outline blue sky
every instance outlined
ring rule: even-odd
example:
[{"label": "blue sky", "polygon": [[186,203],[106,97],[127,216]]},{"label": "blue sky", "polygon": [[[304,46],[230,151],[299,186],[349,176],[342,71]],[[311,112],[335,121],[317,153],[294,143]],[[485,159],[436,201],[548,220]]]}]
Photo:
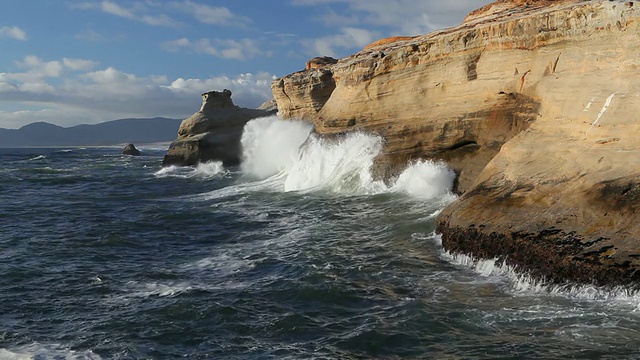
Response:
[{"label": "blue sky", "polygon": [[303,69],[306,61],[315,56],[344,57],[357,52],[366,45],[380,38],[398,35],[417,35],[459,24],[470,11],[492,1],[488,0],[238,0],[231,1],[203,0],[31,0],[5,0],[0,13],[0,128],[18,128],[31,122],[45,121],[63,126],[101,122],[120,118],[161,116],[179,118],[187,117],[199,109],[201,92],[230,88],[235,104],[246,107],[256,107],[271,97],[270,84],[273,79]]}]

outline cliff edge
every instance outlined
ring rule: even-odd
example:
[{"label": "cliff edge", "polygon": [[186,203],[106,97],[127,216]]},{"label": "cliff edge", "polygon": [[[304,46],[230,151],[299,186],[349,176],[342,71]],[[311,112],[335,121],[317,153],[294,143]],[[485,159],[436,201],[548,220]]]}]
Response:
[{"label": "cliff edge", "polygon": [[282,117],[310,119],[320,135],[358,130],[381,134],[387,142],[374,170],[380,177],[391,176],[411,159],[428,158],[446,161],[459,175],[457,189],[461,196],[438,216],[437,229],[447,250],[468,254],[476,258],[496,258],[538,278],[561,283],[568,281],[603,285],[640,284],[640,172],[640,144],[636,139],[640,130],[640,1],[532,1],[498,1],[470,14],[461,26],[413,38],[400,37],[378,43],[333,65],[301,71],[276,80],[271,86]]}]

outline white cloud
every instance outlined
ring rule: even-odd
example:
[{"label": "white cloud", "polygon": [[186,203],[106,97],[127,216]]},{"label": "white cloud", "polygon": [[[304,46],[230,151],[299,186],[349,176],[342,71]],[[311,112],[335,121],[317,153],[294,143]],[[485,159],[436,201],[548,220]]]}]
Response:
[{"label": "white cloud", "polygon": [[171,52],[175,52],[187,50],[197,54],[202,54],[211,55],[216,57],[225,59],[246,60],[260,56],[269,56],[269,54],[262,51],[258,42],[252,39],[241,39],[237,40],[229,39],[225,40],[221,39],[201,39],[193,41],[186,38],[181,38],[174,40],[165,42],[160,45],[164,50]]},{"label": "white cloud", "polygon": [[68,69],[76,71],[89,70],[93,68],[99,64],[99,63],[94,61],[81,59],[77,59],[63,58],[63,65]]},{"label": "white cloud", "polygon": [[158,7],[157,4],[148,1],[142,2],[140,1],[127,3],[133,7],[127,8],[113,1],[108,0],[104,0],[100,2],[86,2],[71,4],[70,8],[78,10],[99,10],[105,13],[135,21],[138,21],[153,26],[177,26],[179,23],[166,14],[152,14],[153,10]]},{"label": "white cloud", "polygon": [[178,25],[178,22],[174,20],[170,17],[167,15],[161,14],[159,15],[153,16],[149,15],[145,15],[140,18],[141,21],[149,25],[156,26],[165,26],[169,27]]},{"label": "white cloud", "polygon": [[174,2],[173,6],[182,11],[190,14],[198,21],[205,24],[225,26],[246,26],[252,22],[249,18],[235,14],[232,11],[225,7],[218,7],[195,3],[195,2],[188,0],[181,2]]},{"label": "white cloud", "polygon": [[122,17],[133,19],[135,16],[131,11],[124,8],[117,4],[110,1],[103,1],[100,5],[101,10],[107,13]]},{"label": "white cloud", "polygon": [[341,29],[340,34],[319,38],[312,41],[313,46],[310,50],[313,52],[313,56],[327,56],[338,57],[338,48],[343,49],[361,48],[369,44],[374,41],[379,37],[379,33],[357,28],[346,27]]},{"label": "white cloud", "polygon": [[166,2],[138,1],[126,2],[126,6],[112,0],[104,0],[100,2],[83,2],[70,5],[71,9],[82,10],[98,10],[108,14],[147,24],[153,26],[176,26],[181,24],[166,13],[158,12],[163,11],[167,12],[175,10],[188,14],[201,23],[209,25],[244,27],[252,23],[251,19],[234,13],[226,7],[201,4],[190,0]]},{"label": "white cloud", "polygon": [[4,27],[0,27],[0,38],[9,38],[21,41],[25,41],[27,40],[27,36],[25,32],[21,29],[17,27],[13,27],[3,26]]},{"label": "white cloud", "polygon": [[18,91],[23,92],[37,93],[41,94],[46,93],[55,93],[55,88],[51,85],[43,81],[37,82],[27,82],[23,83],[18,86]]},{"label": "white cloud", "polygon": [[35,121],[45,121],[65,126],[81,123],[93,123],[127,117],[149,117],[162,116],[178,118],[185,118],[198,110],[201,102],[200,94],[204,91],[230,89],[233,93],[233,102],[239,106],[255,108],[272,96],[270,84],[276,77],[267,73],[246,73],[231,77],[223,76],[200,79],[170,79],[164,75],[142,77],[111,67],[91,71],[98,63],[90,60],[64,58],[60,60],[46,61],[34,56],[28,56],[19,64],[25,71],[13,73],[0,73],[0,98],[18,111],[8,112],[0,112],[0,127],[16,128]]},{"label": "white cloud", "polygon": [[62,73],[64,66],[61,62],[57,61],[52,61],[46,62],[39,58],[35,56],[26,56],[23,62],[17,62],[17,64],[20,68],[24,68],[28,70],[27,74],[39,78],[47,78],[45,77],[54,78],[59,77]]}]

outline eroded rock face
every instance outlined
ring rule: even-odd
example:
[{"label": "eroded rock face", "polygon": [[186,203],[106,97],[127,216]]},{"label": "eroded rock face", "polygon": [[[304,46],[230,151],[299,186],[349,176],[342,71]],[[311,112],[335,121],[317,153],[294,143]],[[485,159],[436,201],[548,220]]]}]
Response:
[{"label": "eroded rock face", "polygon": [[178,133],[177,141],[172,142],[163,160],[163,166],[175,165],[184,166],[215,160],[222,161],[225,166],[231,166],[239,164],[241,155],[240,140],[244,126],[251,119],[272,114],[272,111],[241,108],[233,104],[231,97],[231,91],[225,89],[223,92],[212,91],[202,94],[203,102],[200,110],[190,117],[182,121]]},{"label": "eroded rock face", "polygon": [[[532,71],[525,78],[523,91],[541,100],[540,116],[528,129],[505,144],[468,191],[442,213],[438,221],[438,229],[443,235],[443,244],[447,249],[484,258],[497,257],[536,276],[556,282],[574,281],[604,285],[628,284],[640,286],[640,164],[640,145],[636,139],[640,129],[640,91],[638,70],[640,51],[638,3],[630,2],[591,1],[556,5],[535,12],[550,31],[544,44],[536,40],[527,69]],[[529,17],[507,22],[509,28],[527,33]],[[547,65],[534,59],[545,55],[550,57]]]},{"label": "eroded rock face", "polygon": [[[607,285],[640,283],[640,142],[636,141],[640,130],[640,1],[500,1],[468,17],[461,26],[407,40],[391,42],[389,46],[356,54],[330,67],[323,83],[311,71],[288,75],[272,85],[282,116],[312,120],[318,133],[329,134],[360,130],[380,134],[387,140],[384,152],[378,160],[378,173],[389,175],[412,158],[443,159],[460,174],[458,187],[461,197],[441,213],[437,223],[446,249],[480,258],[500,258],[526,272],[556,282],[574,281]],[[310,90],[331,82],[336,85],[331,93],[312,97]]]}]

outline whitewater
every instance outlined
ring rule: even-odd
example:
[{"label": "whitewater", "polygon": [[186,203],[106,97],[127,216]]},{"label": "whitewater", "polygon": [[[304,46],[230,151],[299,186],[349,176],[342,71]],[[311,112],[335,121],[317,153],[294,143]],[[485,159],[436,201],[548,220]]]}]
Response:
[{"label": "whitewater", "polygon": [[547,285],[491,259],[483,260],[446,252],[434,231],[436,215],[457,197],[451,191],[456,174],[443,163],[416,160],[393,180],[374,180],[369,170],[384,145],[382,138],[357,132],[329,139],[316,136],[307,122],[285,121],[273,116],[249,121],[242,136],[243,158],[241,166],[225,168],[219,161],[191,167],[160,167],[164,149],[140,145],[143,157],[122,156],[117,148],[0,149],[0,319],[0,359],[128,359],[219,358],[223,359],[510,358],[640,358],[640,294],[624,288],[606,289],[591,286]]}]

